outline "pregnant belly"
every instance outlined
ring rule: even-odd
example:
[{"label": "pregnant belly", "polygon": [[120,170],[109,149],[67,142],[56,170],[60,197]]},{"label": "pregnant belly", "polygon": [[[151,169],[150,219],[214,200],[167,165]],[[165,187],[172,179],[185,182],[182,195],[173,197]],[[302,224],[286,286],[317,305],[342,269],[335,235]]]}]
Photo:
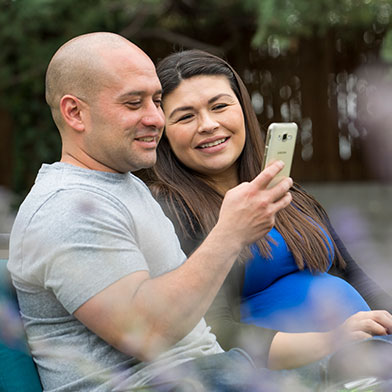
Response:
[{"label": "pregnant belly", "polygon": [[241,317],[243,322],[286,332],[313,332],[330,330],[343,322],[353,314],[359,311],[370,310],[369,306],[355,289],[344,280],[326,273],[315,275],[306,270],[295,272],[281,278],[262,291],[244,299],[241,308]]}]

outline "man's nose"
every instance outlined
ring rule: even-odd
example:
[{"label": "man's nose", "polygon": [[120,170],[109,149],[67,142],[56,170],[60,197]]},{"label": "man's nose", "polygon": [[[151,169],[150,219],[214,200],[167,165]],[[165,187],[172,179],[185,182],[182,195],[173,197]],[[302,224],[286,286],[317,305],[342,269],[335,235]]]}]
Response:
[{"label": "man's nose", "polygon": [[158,107],[154,104],[150,105],[149,106],[149,107],[144,114],[142,120],[143,125],[147,126],[148,127],[154,127],[158,129],[163,129],[163,128],[165,124],[165,120],[163,112],[161,108],[162,107]]}]

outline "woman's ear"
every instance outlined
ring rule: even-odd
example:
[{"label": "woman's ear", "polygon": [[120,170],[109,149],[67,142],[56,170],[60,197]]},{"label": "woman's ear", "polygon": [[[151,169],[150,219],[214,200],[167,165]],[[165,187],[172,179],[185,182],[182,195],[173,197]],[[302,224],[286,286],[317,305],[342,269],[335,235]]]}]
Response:
[{"label": "woman's ear", "polygon": [[84,131],[85,126],[81,112],[86,106],[84,102],[78,98],[72,95],[64,95],[60,101],[60,110],[63,118],[67,125],[79,132]]}]

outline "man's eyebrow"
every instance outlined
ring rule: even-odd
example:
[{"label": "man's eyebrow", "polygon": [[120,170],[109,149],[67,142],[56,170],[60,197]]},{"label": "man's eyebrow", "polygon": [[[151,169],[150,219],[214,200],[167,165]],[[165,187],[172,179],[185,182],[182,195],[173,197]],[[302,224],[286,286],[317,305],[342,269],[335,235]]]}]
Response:
[{"label": "man's eyebrow", "polygon": [[[208,100],[208,104],[211,104],[223,97],[226,97],[233,98],[232,95],[226,93],[222,93],[213,97]],[[172,118],[174,114],[180,111],[184,111],[191,110],[194,108],[191,106],[183,106],[175,109],[171,112],[168,118],[168,119]]]},{"label": "man's eyebrow", "polygon": [[[141,90],[136,90],[134,91],[130,91],[123,94],[119,96],[119,100],[124,99],[135,96],[139,97],[143,96],[148,95],[147,91]],[[152,94],[153,96],[160,95],[162,94],[162,90],[160,89],[158,89]]]}]

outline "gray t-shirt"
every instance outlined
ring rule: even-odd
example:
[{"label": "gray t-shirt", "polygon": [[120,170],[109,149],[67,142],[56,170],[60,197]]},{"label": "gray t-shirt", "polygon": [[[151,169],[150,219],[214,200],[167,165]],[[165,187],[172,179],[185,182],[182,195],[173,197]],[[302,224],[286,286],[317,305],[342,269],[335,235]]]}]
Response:
[{"label": "gray t-shirt", "polygon": [[222,352],[215,337],[202,319],[189,334],[152,362],[141,362],[118,351],[89,330],[73,316],[73,312],[89,299],[110,285],[131,273],[142,270],[148,270],[151,276],[155,277],[178,267],[185,259],[172,225],[143,182],[130,173],[122,174],[102,172],[79,168],[65,163],[56,163],[51,165],[43,165],[31,191],[19,209],[11,234],[10,245],[9,269],[17,292],[22,316],[32,354],[36,362],[45,391],[119,391],[146,384],[149,380],[170,368],[195,358]]}]

